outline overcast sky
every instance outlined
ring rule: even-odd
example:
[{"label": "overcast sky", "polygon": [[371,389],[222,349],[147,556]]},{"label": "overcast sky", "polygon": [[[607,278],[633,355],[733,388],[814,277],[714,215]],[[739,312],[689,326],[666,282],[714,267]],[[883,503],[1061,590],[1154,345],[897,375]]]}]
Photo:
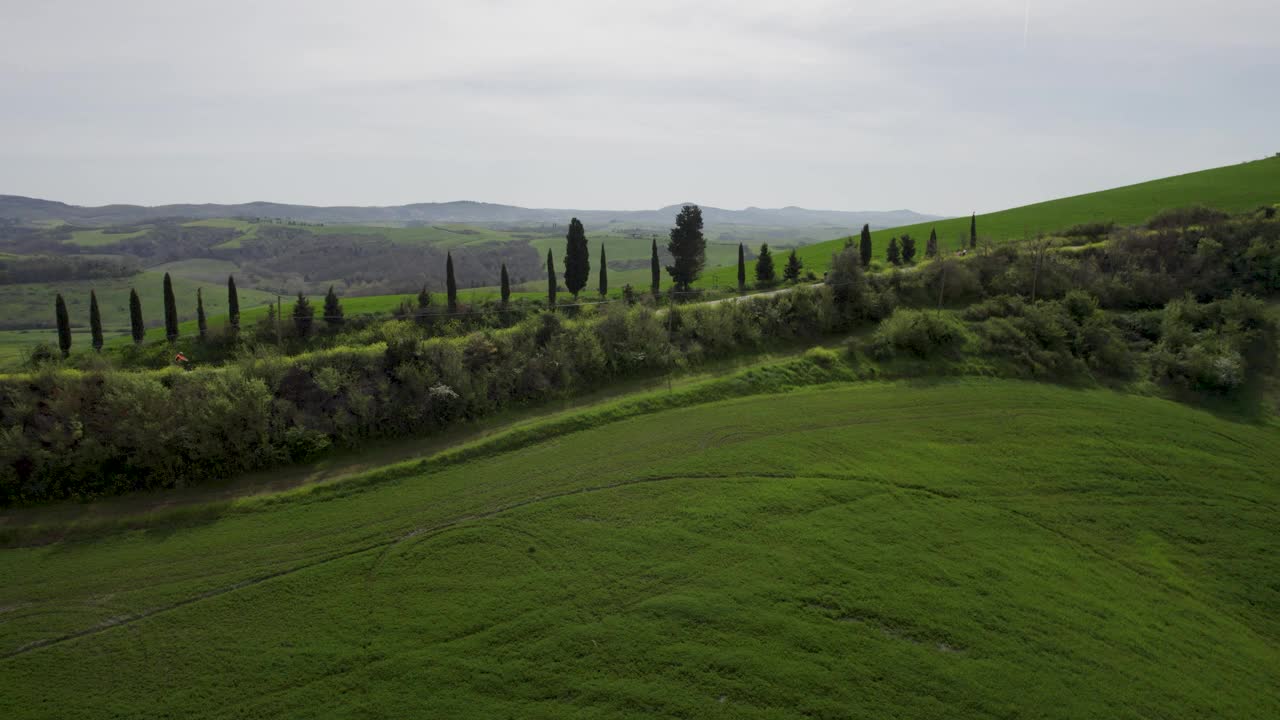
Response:
[{"label": "overcast sky", "polygon": [[0,0],[0,191],[83,204],[272,201],[314,204],[383,204],[468,199],[541,207],[641,209],[687,200],[723,207],[796,205],[832,209],[907,209],[944,214],[980,212],[1271,155],[1280,150],[1280,5],[1276,0],[894,0],[751,2],[420,0],[215,0]]}]

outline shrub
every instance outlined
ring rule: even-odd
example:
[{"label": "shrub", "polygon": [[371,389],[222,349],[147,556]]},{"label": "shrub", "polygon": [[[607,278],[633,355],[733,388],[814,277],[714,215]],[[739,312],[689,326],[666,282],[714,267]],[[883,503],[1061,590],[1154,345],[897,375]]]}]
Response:
[{"label": "shrub", "polygon": [[915,310],[899,310],[881,323],[872,338],[871,351],[878,358],[891,358],[899,354],[907,354],[920,358],[957,356],[969,335],[962,323],[952,315]]}]

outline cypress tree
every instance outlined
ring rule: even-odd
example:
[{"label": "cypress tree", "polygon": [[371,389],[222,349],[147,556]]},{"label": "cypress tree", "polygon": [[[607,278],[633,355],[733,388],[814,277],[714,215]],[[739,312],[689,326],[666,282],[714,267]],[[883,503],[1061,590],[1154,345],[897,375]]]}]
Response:
[{"label": "cypress tree", "polygon": [[432,299],[426,284],[424,283],[417,296],[417,307],[420,312],[417,314],[424,314],[426,310],[430,307]]},{"label": "cypress tree", "polygon": [[788,261],[784,269],[784,279],[790,282],[797,282],[800,277],[800,273],[803,267],[803,263],[799,259],[794,248],[788,257]]},{"label": "cypress tree", "polygon": [[763,287],[771,285],[776,281],[776,275],[771,253],[766,242],[761,246],[755,268],[755,274],[758,286]]},{"label": "cypress tree", "polygon": [[202,288],[197,288],[197,315],[198,337],[199,341],[203,342],[207,340],[207,321],[205,312],[203,307],[202,294]]},{"label": "cypress tree", "polygon": [[566,238],[563,277],[566,287],[576,300],[580,291],[584,288],[588,280],[590,267],[588,242],[583,225],[577,218],[571,218]]},{"label": "cypress tree", "polygon": [[696,205],[684,205],[676,218],[676,224],[671,230],[667,248],[673,259],[673,264],[666,268],[678,290],[687,291],[692,283],[700,274],[705,264],[705,239],[702,232],[703,222],[700,208]]},{"label": "cypress tree", "polygon": [[233,333],[238,332],[240,324],[240,312],[238,298],[238,293],[233,276],[228,276],[228,323]]},{"label": "cypress tree", "polygon": [[599,285],[598,290],[601,297],[607,296],[608,290],[607,263],[605,245],[602,242],[601,246],[599,278]]},{"label": "cypress tree", "polygon": [[447,253],[446,269],[447,308],[449,313],[455,313],[457,309],[457,290],[451,253]]},{"label": "cypress tree", "polygon": [[92,341],[92,345],[95,351],[100,351],[104,344],[101,319],[99,307],[95,292],[91,289],[90,308],[90,324]]},{"label": "cypress tree", "polygon": [[743,243],[739,243],[738,262],[737,275],[739,292],[745,292],[746,286],[745,250]]},{"label": "cypress tree", "polygon": [[655,234],[652,239],[651,262],[651,292],[654,297],[658,296],[660,289],[660,264]]},{"label": "cypress tree", "polygon": [[976,213],[971,215],[969,246],[971,249],[975,249],[977,244],[976,223]]},{"label": "cypress tree", "polygon": [[925,253],[926,258],[932,258],[936,257],[938,253],[936,228],[931,228],[930,236],[927,242]]},{"label": "cypress tree", "polygon": [[872,246],[871,233],[869,229],[869,224],[864,224],[861,232],[859,252],[861,261],[864,268],[870,265],[872,258]]},{"label": "cypress tree", "polygon": [[56,294],[55,307],[55,311],[59,348],[64,359],[68,357],[72,342],[72,337],[68,313],[65,302],[61,294]]},{"label": "cypress tree", "polygon": [[176,301],[169,273],[165,273],[163,280],[163,297],[166,338],[170,343],[175,342],[179,335]]},{"label": "cypress tree", "polygon": [[292,313],[295,329],[299,337],[306,338],[313,324],[315,310],[306,297],[303,292],[299,291],[297,297]]},{"label": "cypress tree", "polygon": [[548,248],[547,257],[548,289],[548,306],[554,310],[556,303],[557,281],[552,252]]},{"label": "cypress tree", "polygon": [[897,266],[901,264],[901,258],[898,241],[897,237],[892,237],[886,249],[886,258],[890,264]]},{"label": "cypress tree", "polygon": [[323,310],[324,320],[330,327],[339,327],[344,321],[344,312],[340,301],[334,290],[332,284],[329,288],[325,298]]},{"label": "cypress tree", "polygon": [[501,266],[500,283],[501,302],[503,306],[508,305],[510,296],[510,285],[508,271],[504,262]]},{"label": "cypress tree", "polygon": [[915,239],[908,234],[904,234],[901,239],[901,250],[903,263],[910,264],[914,262],[914,258],[916,254],[916,246]]},{"label": "cypress tree", "polygon": [[132,339],[136,345],[141,345],[145,339],[145,330],[140,299],[135,289],[131,288],[130,297],[130,315]]}]

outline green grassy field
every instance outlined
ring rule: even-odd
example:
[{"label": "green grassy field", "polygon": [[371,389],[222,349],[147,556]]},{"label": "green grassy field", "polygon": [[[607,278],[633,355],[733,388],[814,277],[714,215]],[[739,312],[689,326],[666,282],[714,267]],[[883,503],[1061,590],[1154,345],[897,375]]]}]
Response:
[{"label": "green grassy field", "polygon": [[1280,713],[1280,557],[1276,553],[1278,426],[1238,423],[1164,400],[1009,381],[831,385],[782,395],[755,396],[637,416],[605,411],[531,445],[491,441],[451,460],[428,461],[356,481],[187,511],[152,526],[82,541],[0,551],[0,709],[4,717],[639,717],[1273,717]]},{"label": "green grassy field", "polygon": [[[128,300],[130,288],[136,288],[142,301],[145,321],[155,323],[163,320],[163,272],[148,271],[129,278],[33,284],[0,285],[0,317],[8,319],[41,319],[52,325],[54,317],[55,295],[61,291],[68,306],[68,313],[74,329],[88,329],[89,295],[91,289],[97,293],[105,329],[112,335],[127,333],[129,326]],[[200,282],[179,276],[172,276],[179,317],[191,319],[195,316],[197,287],[205,287],[205,311],[211,316],[226,315],[225,275],[220,282]],[[0,333],[0,366],[20,356],[25,349],[41,341],[56,344],[56,333],[51,329],[26,332],[14,331]],[[251,289],[239,289],[241,307],[250,307],[274,299],[274,295]],[[85,350],[90,346],[85,335],[85,342],[73,341],[73,350]]]},{"label": "green grassy field", "polygon": [[236,274],[240,268],[232,261],[203,258],[192,258],[158,265],[148,268],[149,272],[162,274],[166,272],[170,273],[173,278],[181,278],[193,281],[207,287],[212,285],[225,286],[228,277]]},{"label": "green grassy field", "polygon": [[[1280,156],[1262,160],[1196,172],[1092,193],[1053,200],[977,216],[977,227],[980,238],[999,243],[1058,232],[1079,223],[1113,221],[1121,225],[1142,223],[1164,209],[1200,204],[1231,212],[1238,212],[1280,202]],[[875,259],[882,260],[889,238],[909,234],[916,239],[920,259],[931,229],[936,228],[941,250],[956,250],[967,244],[970,218],[964,217],[876,231],[872,233]],[[829,266],[831,256],[844,245],[842,238],[803,247],[798,254],[806,267],[820,273]],[[735,265],[708,270],[701,283],[718,282],[722,285],[736,281]]]},{"label": "green grassy field", "polygon": [[102,229],[93,229],[91,230],[77,230],[72,232],[70,243],[83,246],[102,246],[115,244],[145,234],[145,229],[128,233],[109,233]]}]

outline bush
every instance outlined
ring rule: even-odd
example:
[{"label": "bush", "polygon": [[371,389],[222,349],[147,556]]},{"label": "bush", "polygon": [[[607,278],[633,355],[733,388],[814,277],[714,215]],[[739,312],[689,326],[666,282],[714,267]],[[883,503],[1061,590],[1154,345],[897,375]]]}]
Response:
[{"label": "bush", "polygon": [[962,323],[952,315],[914,310],[899,310],[881,323],[872,338],[871,351],[878,358],[891,358],[899,354],[907,354],[919,358],[942,357],[953,357],[959,354],[969,335]]}]

